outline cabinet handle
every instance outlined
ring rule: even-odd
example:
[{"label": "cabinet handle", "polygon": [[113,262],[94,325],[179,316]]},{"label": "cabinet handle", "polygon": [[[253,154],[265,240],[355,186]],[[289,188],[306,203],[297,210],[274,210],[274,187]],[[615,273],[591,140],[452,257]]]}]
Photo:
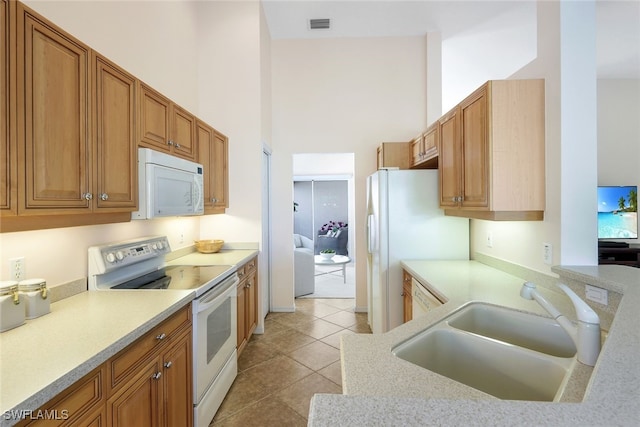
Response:
[{"label": "cabinet handle", "polygon": [[175,147],[177,148],[181,148],[181,145],[179,143],[175,143]]},{"label": "cabinet handle", "polygon": [[173,140],[170,140],[166,143],[170,146],[173,146],[174,144]]},{"label": "cabinet handle", "polygon": [[170,361],[169,361],[165,363],[164,366],[164,367],[168,369],[169,368],[172,366],[172,362]]},{"label": "cabinet handle", "polygon": [[238,273],[239,277],[243,277],[244,275],[244,273],[242,272],[240,272]]},{"label": "cabinet handle", "polygon": [[162,339],[166,338],[166,334],[164,333],[162,333],[156,336],[157,341],[158,340],[164,340]]},{"label": "cabinet handle", "polygon": [[108,200],[109,196],[107,195],[109,194],[103,193],[100,195],[100,199],[104,201]]},{"label": "cabinet handle", "polygon": [[211,201],[213,203],[217,203],[218,201],[218,199],[216,198],[212,198]]},{"label": "cabinet handle", "polygon": [[404,297],[405,295],[405,294],[403,291],[400,295]]},{"label": "cabinet handle", "polygon": [[152,379],[157,380],[159,380],[162,374],[161,372],[156,372],[156,373],[152,375]]},{"label": "cabinet handle", "polygon": [[82,193],[82,198],[83,198],[88,201],[92,200],[93,198],[93,194],[91,193],[84,193],[83,195]]}]

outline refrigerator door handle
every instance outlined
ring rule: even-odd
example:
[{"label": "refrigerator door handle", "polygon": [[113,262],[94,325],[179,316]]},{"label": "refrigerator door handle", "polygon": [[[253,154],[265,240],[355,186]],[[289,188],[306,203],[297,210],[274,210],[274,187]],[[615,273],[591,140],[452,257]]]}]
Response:
[{"label": "refrigerator door handle", "polygon": [[374,238],[373,233],[375,228],[374,227],[374,216],[373,214],[369,214],[367,220],[367,243],[368,253],[370,254],[374,253],[375,246],[374,245]]}]

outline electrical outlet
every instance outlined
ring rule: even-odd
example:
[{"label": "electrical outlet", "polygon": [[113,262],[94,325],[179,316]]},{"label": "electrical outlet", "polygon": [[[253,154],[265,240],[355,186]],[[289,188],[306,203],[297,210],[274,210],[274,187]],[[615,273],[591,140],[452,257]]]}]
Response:
[{"label": "electrical outlet", "polygon": [[487,247],[492,248],[493,246],[493,236],[492,231],[488,231],[487,234],[487,238],[486,243]]},{"label": "electrical outlet", "polygon": [[548,265],[552,265],[553,261],[553,257],[552,244],[548,243],[543,243],[543,259],[544,263]]},{"label": "electrical outlet", "polygon": [[606,289],[602,289],[591,285],[586,285],[585,290],[586,295],[586,299],[605,305],[608,305],[608,292]]},{"label": "electrical outlet", "polygon": [[9,260],[10,266],[10,270],[11,280],[19,281],[24,280],[26,272],[25,269],[25,261],[24,257],[14,258]]},{"label": "electrical outlet", "polygon": [[184,233],[180,233],[179,243],[181,244],[184,243]]}]

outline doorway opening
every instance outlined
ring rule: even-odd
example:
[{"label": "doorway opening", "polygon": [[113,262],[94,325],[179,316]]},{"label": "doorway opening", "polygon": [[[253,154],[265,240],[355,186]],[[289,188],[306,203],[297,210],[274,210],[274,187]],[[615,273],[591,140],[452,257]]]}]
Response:
[{"label": "doorway opening", "polygon": [[354,153],[338,153],[336,154],[295,154],[293,165],[294,177],[293,181],[294,223],[293,237],[294,243],[294,285],[296,298],[330,298],[355,299],[355,218],[353,213],[355,208],[354,193]]}]

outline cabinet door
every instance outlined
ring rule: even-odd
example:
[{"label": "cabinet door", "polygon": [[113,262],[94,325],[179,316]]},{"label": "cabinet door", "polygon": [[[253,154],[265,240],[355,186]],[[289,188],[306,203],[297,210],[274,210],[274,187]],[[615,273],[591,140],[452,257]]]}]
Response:
[{"label": "cabinet door", "polygon": [[164,399],[164,413],[165,425],[169,427],[174,426],[193,426],[192,374],[192,351],[191,330],[183,334],[179,341],[172,346],[163,357]]},{"label": "cabinet door", "polygon": [[94,132],[95,138],[94,163],[96,167],[95,191],[96,195],[96,206],[101,209],[133,211],[137,206],[137,160],[135,132],[135,78],[101,56],[94,54],[93,64],[95,72],[94,89],[95,99]]},{"label": "cabinet door", "polygon": [[17,209],[16,196],[17,162],[15,140],[15,124],[13,120],[15,112],[15,84],[11,83],[14,76],[12,71],[14,62],[13,53],[13,22],[10,18],[9,5],[8,0],[0,0],[0,22],[2,26],[0,30],[0,164],[4,165],[0,173],[0,211],[2,215],[14,215]]},{"label": "cabinet door", "polygon": [[23,208],[24,212],[42,214],[46,208],[65,209],[91,208],[91,190],[89,163],[91,156],[88,120],[89,94],[88,88],[89,78],[89,48],[43,20],[18,2],[18,47],[17,68],[18,90],[21,95],[18,99],[19,113],[18,139],[23,146],[19,164],[26,169],[19,173],[26,179],[19,192],[25,199]]},{"label": "cabinet door", "polygon": [[462,169],[462,207],[488,207],[489,187],[489,153],[487,115],[487,94],[486,86],[465,100],[460,106],[461,136],[463,150],[462,155],[463,164]]},{"label": "cabinet door", "polygon": [[458,205],[458,198],[461,194],[460,187],[460,180],[461,174],[460,169],[461,151],[457,118],[457,111],[455,108],[440,119],[439,171],[440,193],[440,207],[454,207]]},{"label": "cabinet door", "polygon": [[169,100],[144,84],[140,84],[139,104],[139,116],[138,125],[140,130],[139,141],[140,145],[150,148],[154,148],[165,152],[169,152],[171,148],[169,144],[170,138],[170,126],[171,104]]},{"label": "cabinet door", "polygon": [[196,157],[196,118],[185,110],[174,104],[172,107],[172,136],[171,143],[173,154],[193,161]]},{"label": "cabinet door", "polygon": [[239,357],[241,352],[244,348],[247,342],[246,327],[246,279],[239,282],[237,289],[237,352]]},{"label": "cabinet door", "polygon": [[153,362],[146,365],[140,370],[140,374],[134,377],[122,387],[121,392],[111,397],[107,402],[107,409],[108,425],[115,427],[119,426],[154,427],[161,425],[162,415],[162,398],[161,394],[162,388],[162,371],[160,367],[159,360],[156,356]]},{"label": "cabinet door", "polygon": [[427,130],[424,135],[424,159],[428,160],[438,155],[438,151],[439,129],[439,125],[437,122]]},{"label": "cabinet door", "polygon": [[196,128],[198,151],[198,162],[203,165],[203,179],[204,205],[205,213],[212,213],[214,198],[213,190],[215,183],[215,176],[213,155],[214,151],[214,129],[203,122],[198,120],[196,125],[197,129]]},{"label": "cabinet door", "polygon": [[249,275],[246,284],[245,295],[246,318],[245,331],[246,339],[248,340],[257,326],[257,296],[258,286],[256,273],[254,272]]},{"label": "cabinet door", "polygon": [[420,163],[423,158],[424,144],[423,137],[421,136],[414,139],[411,143],[412,165],[416,165]]},{"label": "cabinet door", "polygon": [[412,276],[405,271],[403,271],[403,322],[405,323],[413,319],[412,312]]},{"label": "cabinet door", "polygon": [[213,167],[214,173],[213,194],[214,200],[213,205],[220,213],[224,213],[224,208],[229,207],[228,184],[228,138],[224,135],[216,131],[215,130],[213,144]]}]

